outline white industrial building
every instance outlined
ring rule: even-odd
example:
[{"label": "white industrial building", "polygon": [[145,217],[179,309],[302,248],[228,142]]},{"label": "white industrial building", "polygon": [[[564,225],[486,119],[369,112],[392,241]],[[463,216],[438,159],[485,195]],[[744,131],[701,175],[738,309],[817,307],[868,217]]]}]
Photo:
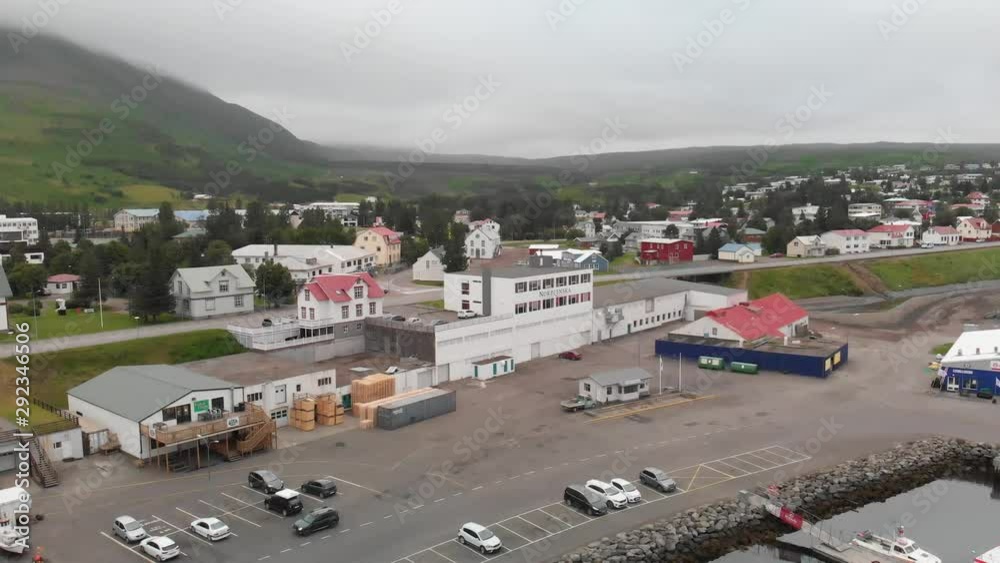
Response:
[{"label": "white industrial building", "polygon": [[598,403],[605,403],[636,400],[640,398],[651,394],[651,385],[652,375],[642,368],[626,368],[619,370],[595,373],[580,379],[578,383],[578,395],[589,398]]},{"label": "white industrial building", "polygon": [[265,262],[277,262],[288,268],[294,280],[299,283],[303,283],[315,276],[323,274],[335,274],[371,271],[376,267],[375,253],[367,252],[350,245],[319,245],[251,244],[232,251],[232,255],[239,265],[245,265],[253,269]]},{"label": "white industrial building", "polygon": [[254,307],[255,283],[241,265],[228,265],[177,269],[170,280],[171,291],[175,299],[175,313],[180,317],[198,319],[222,315],[253,313]]},{"label": "white industrial building", "polygon": [[317,202],[301,205],[295,205],[295,209],[301,216],[301,212],[308,209],[314,209],[323,211],[329,218],[339,220],[344,227],[357,227],[360,208],[360,202],[334,202]]},{"label": "white industrial building", "polygon": [[443,262],[445,254],[443,247],[437,247],[430,250],[424,255],[419,258],[412,266],[412,279],[415,281],[428,281],[443,282],[445,267]]},{"label": "white industrial building", "polygon": [[457,311],[470,310],[481,316],[508,314],[522,315],[532,313],[547,312],[549,318],[584,310],[589,311],[593,285],[592,274],[588,271],[579,272],[564,268],[546,267],[513,267],[492,270],[486,269],[479,273],[462,272],[445,274],[444,303],[446,310]]},{"label": "white industrial building", "polygon": [[859,229],[841,229],[825,232],[820,235],[820,239],[826,248],[835,248],[841,254],[852,254],[869,252],[870,246],[867,233]]},{"label": "white industrial building", "polygon": [[143,226],[157,222],[159,210],[154,208],[134,208],[132,209],[123,209],[117,212],[114,216],[114,227],[116,231],[125,232],[135,232],[140,230]]},{"label": "white industrial building", "polygon": [[1000,329],[981,330],[977,328],[963,332],[941,360],[942,390],[955,392],[959,391],[977,393],[982,390],[988,390],[994,395],[1000,395]]},{"label": "white industrial building", "polygon": [[37,219],[26,217],[10,217],[0,214],[0,242],[9,245],[21,243],[31,246],[39,243],[39,232]]}]

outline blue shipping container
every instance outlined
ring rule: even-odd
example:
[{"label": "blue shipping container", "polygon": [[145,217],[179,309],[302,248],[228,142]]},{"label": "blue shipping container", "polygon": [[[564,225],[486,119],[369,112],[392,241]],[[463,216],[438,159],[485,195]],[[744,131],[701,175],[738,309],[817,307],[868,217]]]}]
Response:
[{"label": "blue shipping container", "polygon": [[985,370],[981,370],[947,367],[945,378],[954,377],[959,389],[970,391],[974,393],[981,389],[991,389],[994,395],[1000,396],[1000,372]]},{"label": "blue shipping container", "polygon": [[848,358],[848,346],[845,342],[841,347],[826,355],[808,354],[799,354],[758,349],[749,349],[731,346],[683,342],[658,339],[655,346],[656,354],[667,358],[677,358],[680,354],[683,358],[696,359],[701,356],[714,356],[724,358],[728,363],[733,361],[757,364],[760,370],[772,371],[816,377],[826,377],[834,370],[844,364]]}]

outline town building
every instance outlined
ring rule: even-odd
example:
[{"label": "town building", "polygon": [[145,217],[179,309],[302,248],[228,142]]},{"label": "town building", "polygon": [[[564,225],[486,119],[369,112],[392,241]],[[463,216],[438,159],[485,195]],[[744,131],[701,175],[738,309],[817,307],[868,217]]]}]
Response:
[{"label": "town building", "polygon": [[820,236],[812,235],[814,236],[798,236],[791,240],[786,247],[786,256],[793,257],[807,258],[824,256],[826,252],[826,246]]},{"label": "town building", "polygon": [[175,219],[190,228],[194,227],[199,228],[205,227],[208,218],[211,213],[207,210],[174,210],[173,214]]},{"label": "town building", "polygon": [[600,404],[615,402],[636,400],[651,394],[651,388],[652,374],[641,368],[627,368],[618,370],[594,373],[580,379],[578,383],[578,395],[589,398]]},{"label": "town building", "polygon": [[728,261],[740,263],[754,263],[757,255],[752,247],[747,244],[729,242],[718,249],[718,260],[723,261]]},{"label": "town building", "polygon": [[870,246],[867,233],[859,229],[840,229],[826,232],[820,235],[821,242],[828,248],[836,249],[839,254],[852,254],[865,253],[870,251]]},{"label": "town building", "polygon": [[529,256],[534,255],[539,255],[546,252],[560,251],[560,244],[544,243],[529,244],[528,251]]},{"label": "town building", "polygon": [[542,265],[555,266],[576,269],[587,269],[606,273],[610,268],[610,263],[599,251],[591,249],[561,249],[557,248],[550,250],[539,250],[533,256],[548,258],[537,262]]},{"label": "town building", "polygon": [[445,254],[443,247],[437,247],[431,249],[417,260],[412,267],[412,277],[413,281],[438,282],[443,282],[445,270],[444,262]]},{"label": "town building", "polygon": [[867,230],[870,247],[875,248],[883,249],[890,248],[909,248],[914,246],[915,236],[915,230],[913,226],[909,224],[881,224]]},{"label": "town building", "polygon": [[11,246],[18,243],[23,243],[29,246],[36,245],[39,241],[39,231],[37,219],[28,217],[10,217],[0,214],[0,244],[7,246]]},{"label": "town building", "polygon": [[114,216],[114,230],[122,232],[129,233],[138,231],[146,225],[155,223],[158,219],[158,209],[152,208],[134,208],[130,209],[120,209]]},{"label": "town building", "polygon": [[477,220],[469,223],[470,232],[479,228],[485,228],[491,230],[499,237],[501,233],[501,227],[499,223],[493,219],[488,218],[487,219]]},{"label": "town building", "polygon": [[252,313],[254,308],[255,282],[241,265],[215,266],[177,269],[170,280],[171,291],[175,300],[175,314],[183,318],[200,319],[223,315]]},{"label": "town building", "polygon": [[942,390],[954,392],[965,392],[975,394],[984,388],[995,396],[1000,394],[1000,329],[979,330],[979,329],[964,331],[941,360]]},{"label": "town building", "polygon": [[740,232],[743,242],[750,243],[761,243],[767,231],[750,227],[745,227]]},{"label": "town building", "polygon": [[805,206],[792,207],[792,215],[796,224],[800,223],[804,220],[809,221],[814,221],[819,213],[819,206],[807,204]]},{"label": "town building", "polygon": [[692,261],[694,254],[694,243],[688,240],[660,238],[647,238],[640,240],[638,258],[642,264],[672,264]]},{"label": "town building", "polygon": [[574,229],[578,230],[583,233],[585,238],[592,238],[596,236],[596,226],[593,220],[586,220],[584,221],[579,221],[574,225]]},{"label": "town building", "polygon": [[990,239],[992,232],[990,224],[984,219],[980,217],[963,218],[957,225],[957,229],[963,241],[972,242],[980,242]]},{"label": "town building", "polygon": [[81,279],[80,276],[73,274],[58,274],[47,277],[46,293],[50,295],[64,295],[71,294],[76,290]]},{"label": "town building", "polygon": [[589,314],[593,289],[592,273],[575,271],[557,267],[514,267],[491,270],[487,268],[480,273],[464,272],[445,274],[444,295],[444,309],[452,311],[472,311],[481,316],[513,314],[544,318],[562,315],[570,316],[585,311]]},{"label": "town building", "polygon": [[467,259],[477,259],[488,260],[496,258],[501,255],[503,248],[499,232],[499,226],[491,220],[487,220],[491,223],[482,222],[474,227],[472,231],[466,235],[465,242]]},{"label": "town building", "polygon": [[949,226],[932,226],[922,233],[921,239],[921,243],[925,245],[944,246],[951,246],[958,245],[961,241],[961,236],[956,228]]},{"label": "town building", "polygon": [[364,252],[375,254],[375,265],[383,267],[397,265],[401,260],[401,239],[398,233],[386,227],[373,227],[359,230],[356,235],[354,246]]},{"label": "town building", "polygon": [[883,218],[884,214],[884,209],[881,203],[852,203],[848,205],[848,217],[852,220],[872,220],[877,221]]},{"label": "town building", "polygon": [[766,297],[724,308],[710,311],[703,317],[670,333],[679,335],[696,336],[738,342],[742,345],[747,342],[752,342],[764,338],[786,339],[807,335],[809,320],[808,313],[782,294],[777,293]]},{"label": "town building", "polygon": [[470,214],[469,210],[465,209],[459,209],[454,212],[453,217],[453,222],[460,223],[468,225],[470,222]]},{"label": "town building", "polygon": [[10,330],[9,325],[7,307],[7,300],[14,296],[13,294],[1,262],[0,265],[0,332],[6,332]]},{"label": "town building", "polygon": [[973,204],[980,206],[986,206],[990,204],[990,197],[986,194],[979,191],[974,191],[968,194],[967,199]]},{"label": "town building", "polygon": [[360,213],[360,202],[334,202],[317,202],[301,205],[295,205],[295,209],[300,212],[311,209],[315,209],[323,211],[329,219],[339,220],[344,227],[357,227]]},{"label": "town building", "polygon": [[265,262],[276,262],[286,266],[296,283],[304,283],[316,275],[372,271],[375,267],[375,255],[352,246],[338,245],[284,245],[252,244],[234,250],[232,254],[238,264],[247,266],[252,269]]}]

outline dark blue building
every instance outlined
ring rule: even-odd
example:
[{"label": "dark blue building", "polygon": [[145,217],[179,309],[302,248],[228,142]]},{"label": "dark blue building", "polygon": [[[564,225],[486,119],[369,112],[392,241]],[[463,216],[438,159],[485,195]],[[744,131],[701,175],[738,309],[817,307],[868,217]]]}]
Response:
[{"label": "dark blue building", "polygon": [[743,348],[738,342],[705,337],[671,334],[665,339],[658,339],[655,346],[656,354],[666,359],[684,358],[695,361],[701,356],[707,356],[723,358],[727,365],[735,361],[755,364],[762,370],[816,377],[825,377],[846,363],[848,359],[848,344],[844,342],[802,339],[799,344],[785,344],[773,341],[752,343],[748,341]]}]

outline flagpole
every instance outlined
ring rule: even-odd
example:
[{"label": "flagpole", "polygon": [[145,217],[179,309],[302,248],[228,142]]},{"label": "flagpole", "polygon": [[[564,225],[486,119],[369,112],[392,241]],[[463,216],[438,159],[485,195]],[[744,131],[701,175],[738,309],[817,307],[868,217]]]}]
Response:
[{"label": "flagpole", "polygon": [[103,305],[102,294],[101,281],[98,277],[98,285],[99,295],[98,299],[99,305],[99,312],[101,329],[104,330],[103,311]]}]

